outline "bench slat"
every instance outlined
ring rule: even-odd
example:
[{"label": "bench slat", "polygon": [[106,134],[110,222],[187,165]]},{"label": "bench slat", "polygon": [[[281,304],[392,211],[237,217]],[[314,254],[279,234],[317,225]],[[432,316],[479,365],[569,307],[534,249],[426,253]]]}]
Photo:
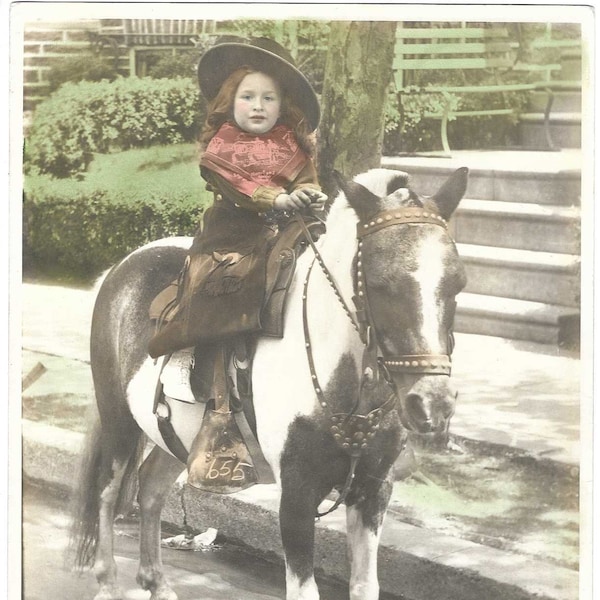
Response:
[{"label": "bench slat", "polygon": [[462,39],[471,39],[508,38],[508,31],[504,28],[494,28],[490,29],[476,28],[456,28],[438,29],[422,28],[416,29],[402,28],[398,28],[396,32],[396,40],[409,39]]},{"label": "bench slat", "polygon": [[499,68],[507,68],[512,66],[512,60],[508,57],[497,57],[443,58],[421,59],[406,59],[396,56],[393,65],[394,70],[432,70],[455,69],[476,69]]},{"label": "bench slat", "polygon": [[409,54],[413,55],[426,54],[476,54],[495,53],[510,52],[512,48],[511,44],[507,42],[472,42],[468,43],[400,43],[396,44],[395,49],[397,54]]},{"label": "bench slat", "polygon": [[[463,111],[459,110],[455,111],[449,111],[447,116],[451,118],[480,116],[492,116],[509,115],[513,113],[512,109],[491,109],[489,110],[483,110]],[[441,119],[446,115],[442,112],[426,112],[422,115],[426,118]]]}]

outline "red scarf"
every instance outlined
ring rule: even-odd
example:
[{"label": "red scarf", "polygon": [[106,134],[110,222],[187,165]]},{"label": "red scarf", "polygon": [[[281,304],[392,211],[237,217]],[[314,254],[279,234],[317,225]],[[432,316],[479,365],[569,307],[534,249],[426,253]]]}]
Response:
[{"label": "red scarf", "polygon": [[301,171],[308,158],[297,142],[293,130],[284,125],[277,125],[266,134],[258,135],[245,132],[227,121],[221,127],[209,143],[201,159],[200,164],[225,178],[235,189],[250,197],[260,185],[279,188],[283,192]]}]

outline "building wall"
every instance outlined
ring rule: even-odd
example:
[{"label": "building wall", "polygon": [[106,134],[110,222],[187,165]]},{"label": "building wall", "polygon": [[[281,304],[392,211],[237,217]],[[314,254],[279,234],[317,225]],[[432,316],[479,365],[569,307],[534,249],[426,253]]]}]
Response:
[{"label": "building wall", "polygon": [[80,20],[75,22],[37,22],[25,27],[24,38],[24,62],[23,66],[24,94],[24,110],[31,110],[41,100],[48,95],[49,88],[47,74],[53,64],[62,59],[78,55],[91,47],[92,34],[100,29],[100,20]]}]

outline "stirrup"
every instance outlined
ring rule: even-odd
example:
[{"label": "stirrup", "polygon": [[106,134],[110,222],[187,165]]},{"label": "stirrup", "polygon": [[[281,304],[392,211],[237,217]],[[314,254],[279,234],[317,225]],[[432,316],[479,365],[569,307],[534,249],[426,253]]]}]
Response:
[{"label": "stirrup", "polygon": [[196,400],[191,387],[191,374],[194,364],[194,353],[193,349],[186,349],[173,353],[162,370],[160,376],[160,381],[163,386],[163,391],[165,395],[178,400],[189,403],[194,403]]}]

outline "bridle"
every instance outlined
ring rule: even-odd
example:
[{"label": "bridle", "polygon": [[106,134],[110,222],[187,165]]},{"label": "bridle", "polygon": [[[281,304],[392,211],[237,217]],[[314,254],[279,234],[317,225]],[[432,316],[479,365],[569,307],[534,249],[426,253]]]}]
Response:
[{"label": "bridle", "polygon": [[[377,340],[367,293],[366,282],[362,262],[362,240],[366,237],[383,229],[392,226],[418,224],[434,224],[447,230],[447,221],[437,213],[416,207],[410,207],[383,211],[375,215],[371,220],[358,223],[357,230],[358,248],[356,266],[356,283],[358,290],[354,300],[357,309],[356,314],[361,327],[361,338],[368,347],[371,337],[375,338],[374,344],[380,348]],[[385,371],[399,373],[437,375],[450,375],[451,369],[451,361],[450,354],[421,354],[417,355],[408,355],[384,356],[379,359],[379,364]]]},{"label": "bridle", "polygon": [[[378,341],[369,302],[362,258],[362,247],[364,238],[387,227],[420,224],[434,224],[447,230],[447,221],[434,211],[416,207],[405,207],[396,209],[381,211],[368,220],[359,222],[357,226],[358,249],[355,259],[355,284],[356,294],[353,298],[355,312],[350,309],[331,273],[325,264],[301,216],[296,217],[304,231],[306,238],[314,253],[315,257],[306,274],[303,291],[303,323],[305,346],[312,383],[320,406],[329,416],[329,430],[339,447],[349,455],[351,460],[349,472],[343,489],[333,506],[324,513],[317,513],[318,518],[335,510],[345,499],[350,489],[359,459],[368,446],[369,441],[376,433],[384,416],[396,406],[397,397],[391,373],[401,373],[423,375],[450,375],[451,367],[452,334],[448,331],[449,345],[449,354],[385,355]],[[378,385],[381,374],[390,387],[390,394],[382,404],[365,415],[350,413],[333,413],[320,384],[316,371],[308,322],[308,311],[307,302],[309,281],[315,261],[319,265],[342,307],[360,336],[363,345],[362,372],[359,391],[358,407],[363,392]]]}]

